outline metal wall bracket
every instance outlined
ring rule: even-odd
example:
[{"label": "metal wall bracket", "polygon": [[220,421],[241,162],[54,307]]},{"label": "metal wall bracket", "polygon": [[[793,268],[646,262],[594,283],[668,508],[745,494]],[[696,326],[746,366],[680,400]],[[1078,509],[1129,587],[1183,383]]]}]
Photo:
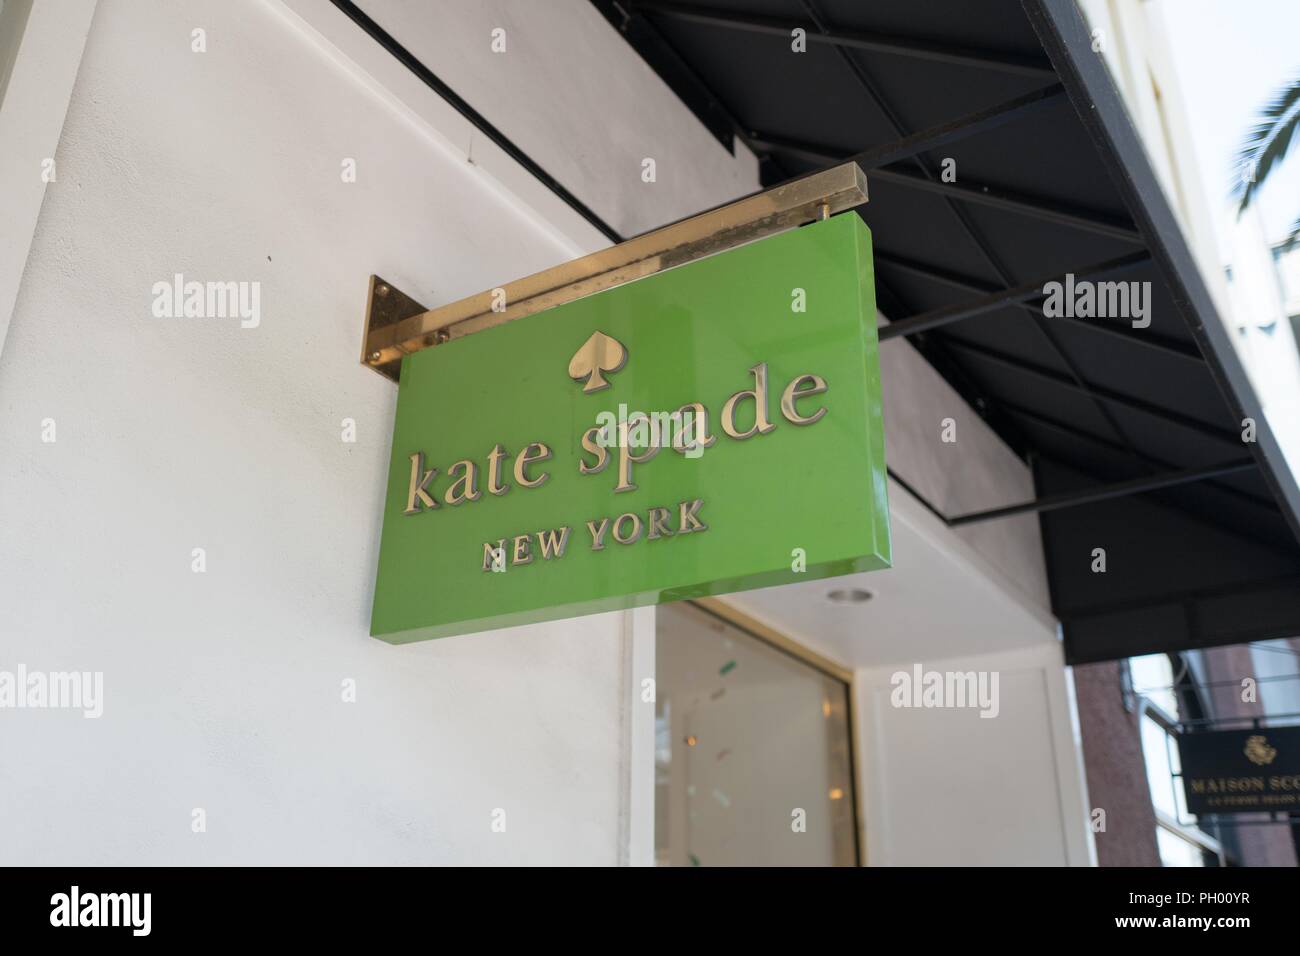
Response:
[{"label": "metal wall bracket", "polygon": [[376,332],[392,328],[404,320],[428,311],[423,305],[395,288],[382,277],[371,275],[368,290],[365,333],[361,362],[397,382],[400,372],[400,356],[384,361],[381,351],[371,349],[371,342]]},{"label": "metal wall bracket", "polygon": [[402,357],[490,328],[829,216],[867,202],[866,175],[856,163],[848,162],[755,194],[538,273],[434,309],[427,309],[380,277],[371,275],[361,362],[396,382],[399,378]]}]

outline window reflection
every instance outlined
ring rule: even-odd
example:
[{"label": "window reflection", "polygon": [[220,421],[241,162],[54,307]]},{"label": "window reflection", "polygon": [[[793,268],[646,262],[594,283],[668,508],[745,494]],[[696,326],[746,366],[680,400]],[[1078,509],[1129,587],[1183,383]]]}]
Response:
[{"label": "window reflection", "polygon": [[697,607],[681,604],[661,607],[657,616],[656,769],[656,851],[659,865],[854,865],[856,861],[854,798],[851,766],[847,684]]}]

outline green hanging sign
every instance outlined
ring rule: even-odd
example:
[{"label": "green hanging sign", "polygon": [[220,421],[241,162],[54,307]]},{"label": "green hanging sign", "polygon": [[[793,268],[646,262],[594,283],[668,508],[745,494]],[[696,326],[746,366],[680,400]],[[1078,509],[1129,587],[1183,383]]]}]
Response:
[{"label": "green hanging sign", "polygon": [[401,643],[889,567],[890,548],[870,232],[858,217],[847,214],[808,225],[403,357],[371,631],[383,641]]}]

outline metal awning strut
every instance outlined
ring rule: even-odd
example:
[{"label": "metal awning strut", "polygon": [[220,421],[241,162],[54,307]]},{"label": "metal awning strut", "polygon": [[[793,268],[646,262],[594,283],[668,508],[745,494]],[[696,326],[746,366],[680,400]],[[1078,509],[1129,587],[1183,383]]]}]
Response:
[{"label": "metal awning strut", "polygon": [[973,66],[1018,75],[1055,79],[1055,73],[1049,61],[1043,58],[1027,57],[867,32],[838,30],[826,31],[806,22],[739,13],[680,3],[660,2],[656,0],[619,0],[624,7],[642,12],[653,12],[684,20],[742,31],[789,37],[794,29],[803,29],[810,42],[965,66]]}]

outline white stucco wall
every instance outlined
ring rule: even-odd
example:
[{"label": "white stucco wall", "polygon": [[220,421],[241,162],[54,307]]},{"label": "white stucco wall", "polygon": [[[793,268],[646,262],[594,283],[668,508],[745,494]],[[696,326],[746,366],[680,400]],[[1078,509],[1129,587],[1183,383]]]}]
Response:
[{"label": "white stucco wall", "polygon": [[4,216],[4,227],[0,231],[0,349],[3,344],[44,193],[47,178],[57,178],[57,166],[51,166],[94,7],[94,0],[71,0],[55,4],[37,4],[29,0],[11,0],[0,8],[0,145],[0,207]]},{"label": "white stucco wall", "polygon": [[[588,0],[360,0],[357,5],[561,183],[626,238],[747,194],[759,187],[756,157],[739,142],[731,154],[701,123],[683,121],[684,105]],[[642,175],[644,159],[655,160],[655,181],[646,183]]]},{"label": "white stucco wall", "polygon": [[[420,280],[427,297],[475,291],[569,258],[581,227],[543,228],[536,211],[454,150],[404,104],[396,104],[311,39],[277,2],[143,4],[105,0],[97,7],[58,151],[59,177],[46,194],[0,369],[0,669],[103,671],[104,715],[95,721],[73,711],[9,710],[0,715],[0,862],[33,864],[188,863],[614,863],[648,856],[646,789],[630,755],[640,705],[636,688],[654,622],[644,614],[606,616],[394,648],[366,636],[395,388],[357,363],[367,273]],[[179,272],[191,279],[261,282],[261,325],[244,330],[237,319],[161,319],[151,316],[151,286]],[[193,28],[207,30],[207,53],[191,52]],[[357,182],[341,182],[343,158],[357,159]],[[207,833],[192,833],[192,809],[207,811]],[[192,549],[206,549],[206,574],[192,572]],[[356,420],[357,442],[341,441],[342,419]],[[491,832],[494,809],[506,810],[506,833]],[[342,702],[343,680],[356,681],[357,703]],[[55,442],[42,441],[45,419],[55,421]]]}]

